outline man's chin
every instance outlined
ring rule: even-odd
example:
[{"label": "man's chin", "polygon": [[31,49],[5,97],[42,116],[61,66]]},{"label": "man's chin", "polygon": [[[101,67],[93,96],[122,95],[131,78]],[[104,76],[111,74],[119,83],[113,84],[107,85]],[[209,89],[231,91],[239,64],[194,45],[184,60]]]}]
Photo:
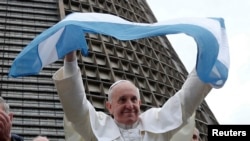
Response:
[{"label": "man's chin", "polygon": [[137,121],[138,117],[137,119],[135,115],[130,115],[125,117],[126,121],[132,124]]},{"label": "man's chin", "polygon": [[135,118],[136,116],[136,114],[134,113],[124,113],[124,117],[131,118]]},{"label": "man's chin", "polygon": [[136,121],[135,119],[131,119],[126,121],[126,125],[132,125],[137,122]]}]

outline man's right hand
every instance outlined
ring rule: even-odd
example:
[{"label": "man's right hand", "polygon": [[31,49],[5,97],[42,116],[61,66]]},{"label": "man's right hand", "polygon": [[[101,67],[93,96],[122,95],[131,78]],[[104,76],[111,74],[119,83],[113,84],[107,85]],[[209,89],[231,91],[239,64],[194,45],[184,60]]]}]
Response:
[{"label": "man's right hand", "polygon": [[65,59],[67,62],[71,62],[75,60],[76,58],[76,51],[73,51],[69,53],[65,56]]},{"label": "man's right hand", "polygon": [[12,124],[10,118],[6,112],[2,110],[0,110],[0,141],[6,141],[10,140],[11,134],[10,135],[11,129]]}]

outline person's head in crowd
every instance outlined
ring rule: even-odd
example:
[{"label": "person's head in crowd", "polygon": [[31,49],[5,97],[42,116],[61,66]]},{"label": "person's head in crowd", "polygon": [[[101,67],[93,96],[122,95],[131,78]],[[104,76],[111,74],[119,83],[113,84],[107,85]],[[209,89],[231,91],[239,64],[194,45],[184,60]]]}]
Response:
[{"label": "person's head in crowd", "polygon": [[6,102],[1,96],[0,98],[0,141],[11,141],[12,136],[11,134],[12,122],[13,118],[13,114],[14,113],[10,112],[10,108],[9,106]]},{"label": "person's head in crowd", "polygon": [[43,136],[38,136],[31,141],[49,141],[49,139],[47,137]]},{"label": "person's head in crowd", "polygon": [[199,130],[196,128],[194,128],[193,137],[192,136],[192,141],[199,141],[200,135]]}]

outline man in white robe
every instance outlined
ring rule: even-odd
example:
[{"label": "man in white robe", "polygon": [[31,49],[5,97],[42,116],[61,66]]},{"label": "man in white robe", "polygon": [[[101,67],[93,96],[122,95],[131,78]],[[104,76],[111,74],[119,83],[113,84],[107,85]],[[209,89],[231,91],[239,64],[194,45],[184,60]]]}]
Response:
[{"label": "man in white robe", "polygon": [[[77,64],[76,53],[73,52],[66,55],[64,62],[64,66],[54,74],[53,78],[65,113],[64,121],[65,135],[67,141],[137,141],[169,141],[182,127],[187,126],[188,123],[194,123],[194,117],[190,118],[212,88],[210,85],[202,82],[197,75],[195,69],[191,72],[181,89],[173,96],[160,108],[152,108],[142,113],[141,114],[139,108],[141,103],[138,88],[130,82],[125,80],[119,82],[110,88],[109,98],[110,98],[106,105],[110,113],[113,117],[110,116],[105,113],[96,111],[89,101],[87,100],[80,70]],[[178,135],[179,139],[172,139],[174,140],[185,139],[181,141],[189,139],[191,140],[194,124],[190,124],[190,130],[186,130],[191,134],[185,135]]]}]

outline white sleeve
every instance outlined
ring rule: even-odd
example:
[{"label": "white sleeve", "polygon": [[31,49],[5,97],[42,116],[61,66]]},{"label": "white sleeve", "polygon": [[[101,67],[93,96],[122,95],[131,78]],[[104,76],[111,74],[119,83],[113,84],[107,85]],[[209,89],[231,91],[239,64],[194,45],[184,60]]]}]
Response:
[{"label": "white sleeve", "polygon": [[198,76],[195,70],[195,68],[189,75],[187,79],[181,89],[176,95],[177,96],[180,98],[182,105],[183,120],[184,119],[186,119],[190,117],[195,111],[205,98],[212,88],[210,84],[207,84],[201,81]]},{"label": "white sleeve", "polygon": [[140,115],[141,120],[143,124],[143,129],[154,133],[166,133],[170,131],[172,132],[168,135],[173,134],[178,130],[174,130],[181,127],[181,125],[185,125],[187,123],[187,119],[192,115],[198,106],[199,106],[211,89],[211,86],[202,82],[197,75],[195,71],[193,71],[193,73],[192,71],[183,85],[184,86],[161,107],[163,108],[152,108],[146,111]]},{"label": "white sleeve", "polygon": [[64,60],[64,73],[63,71],[64,75],[63,74],[64,78],[70,77],[71,76],[76,73],[77,73],[78,68],[77,59],[75,59],[75,60],[71,62],[66,62],[68,61]]}]

